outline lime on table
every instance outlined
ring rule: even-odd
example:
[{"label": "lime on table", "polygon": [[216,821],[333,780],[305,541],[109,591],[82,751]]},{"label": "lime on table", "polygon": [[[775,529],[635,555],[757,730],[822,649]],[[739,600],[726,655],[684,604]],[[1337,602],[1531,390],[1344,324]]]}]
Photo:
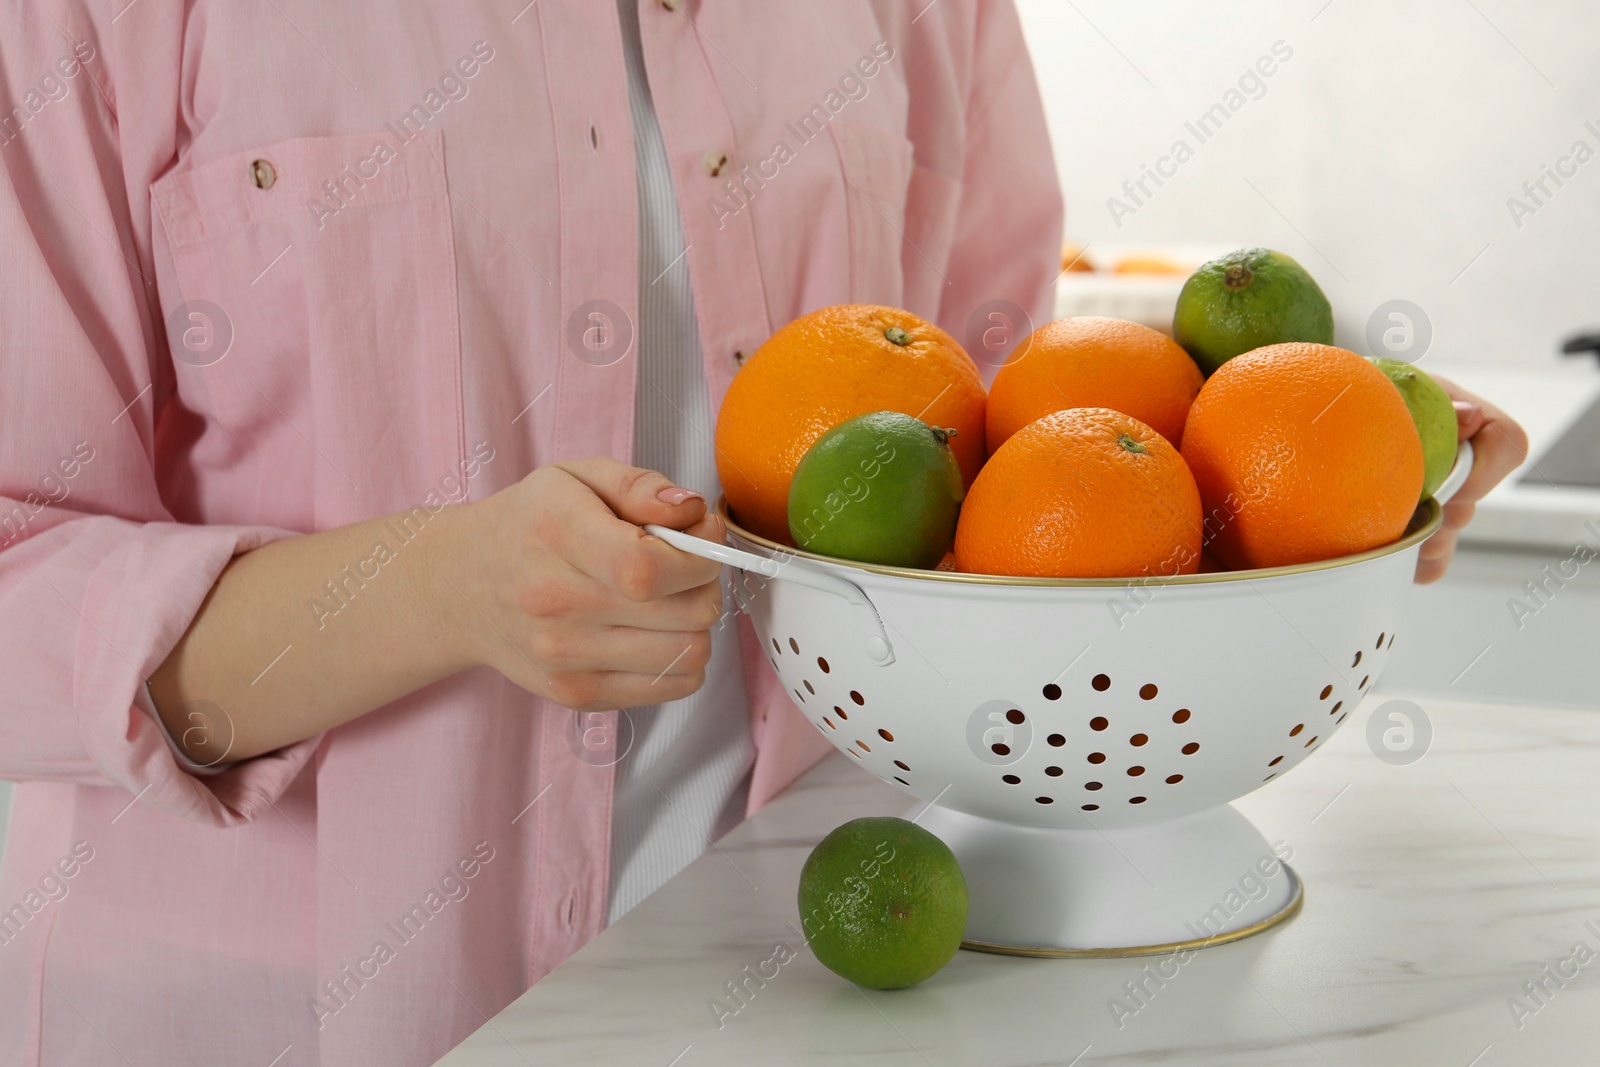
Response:
[{"label": "lime on table", "polygon": [[1203,263],[1185,283],[1178,298],[1173,321],[1173,336],[1208,376],[1233,356],[1268,345],[1287,342],[1334,343],[1334,326],[1331,304],[1313,278],[1298,262],[1283,253],[1261,248],[1246,248]]},{"label": "lime on table", "polygon": [[788,503],[789,532],[797,547],[823,555],[882,565],[929,569],[936,566],[950,548],[964,491],[960,468],[948,443],[955,431],[936,428],[906,414],[884,411],[853,417],[827,432],[813,444],[798,464],[791,482]]},{"label": "lime on table", "polygon": [[1458,447],[1458,421],[1451,399],[1431,376],[1412,365],[1382,357],[1374,357],[1371,361],[1381,369],[1395,385],[1405,400],[1422,442],[1425,468],[1421,499],[1425,500],[1434,494],[1454,466]]},{"label": "lime on table", "polygon": [[872,816],[845,823],[826,836],[811,853],[801,872],[798,897],[802,928],[817,959],[845,979],[868,988],[885,989],[916,985],[941,969],[959,949],[968,913],[968,888],[954,854],[936,835],[904,819]]}]

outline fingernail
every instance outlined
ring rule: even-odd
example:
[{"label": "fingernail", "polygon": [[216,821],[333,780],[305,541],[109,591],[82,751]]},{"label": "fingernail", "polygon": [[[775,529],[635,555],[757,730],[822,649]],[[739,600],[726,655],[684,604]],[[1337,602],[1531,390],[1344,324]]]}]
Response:
[{"label": "fingernail", "polygon": [[679,487],[669,487],[658,491],[657,499],[670,505],[679,505],[691,499],[703,499],[702,495],[695,491]]},{"label": "fingernail", "polygon": [[1469,401],[1453,401],[1453,407],[1460,422],[1470,420],[1481,415],[1481,410],[1478,405]]}]

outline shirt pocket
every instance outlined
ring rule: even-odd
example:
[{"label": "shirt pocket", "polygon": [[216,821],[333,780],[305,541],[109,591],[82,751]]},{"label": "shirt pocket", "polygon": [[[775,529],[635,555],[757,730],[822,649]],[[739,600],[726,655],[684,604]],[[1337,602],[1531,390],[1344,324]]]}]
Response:
[{"label": "shirt pocket", "polygon": [[256,470],[271,469],[257,494],[262,513],[251,518],[301,529],[323,528],[415,506],[443,479],[455,475],[463,458],[460,336],[454,237],[441,134],[428,130],[402,142],[386,131],[369,135],[298,138],[262,146],[167,175],[151,186],[152,203],[165,237],[167,263],[158,255],[164,317],[178,394],[184,405],[224,430],[201,462],[242,465],[227,452],[254,449]]},{"label": "shirt pocket", "polygon": [[828,127],[837,151],[843,180],[848,242],[849,301],[897,306],[903,303],[905,277],[902,264],[902,251],[906,246],[906,217],[907,199],[913,168],[913,145],[898,132],[836,118]]}]

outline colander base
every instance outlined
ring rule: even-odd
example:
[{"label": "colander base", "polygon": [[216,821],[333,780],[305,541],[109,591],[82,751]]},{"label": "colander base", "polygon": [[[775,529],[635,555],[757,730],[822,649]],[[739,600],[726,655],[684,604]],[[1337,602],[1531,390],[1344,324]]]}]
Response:
[{"label": "colander base", "polygon": [[1054,958],[1089,958],[1173,954],[1186,961],[1188,952],[1254,935],[1294,916],[1303,901],[1302,881],[1286,863],[1289,850],[1280,842],[1275,849],[1243,815],[1229,804],[1173,819],[1131,827],[1103,829],[1055,829],[1015,826],[933,806],[920,813],[918,823],[944,840],[957,857],[967,881],[970,905],[963,946],[974,950]]}]

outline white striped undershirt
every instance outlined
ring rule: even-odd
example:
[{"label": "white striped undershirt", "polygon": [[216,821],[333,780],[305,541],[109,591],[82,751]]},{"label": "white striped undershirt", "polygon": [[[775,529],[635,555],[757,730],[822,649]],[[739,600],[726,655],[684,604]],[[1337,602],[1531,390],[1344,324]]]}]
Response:
[{"label": "white striped undershirt", "polygon": [[[730,615],[713,636],[713,652],[704,687],[686,699],[627,711],[635,731],[631,748],[617,764],[612,829],[609,923],[617,920],[702,853],[742,819],[754,753],[734,619]],[[673,182],[646,75],[639,32],[639,0],[618,0],[626,57],[638,179],[639,262],[634,464],[658,471],[714,501],[720,491],[713,452],[714,419],[703,365],[683,232]]]}]

